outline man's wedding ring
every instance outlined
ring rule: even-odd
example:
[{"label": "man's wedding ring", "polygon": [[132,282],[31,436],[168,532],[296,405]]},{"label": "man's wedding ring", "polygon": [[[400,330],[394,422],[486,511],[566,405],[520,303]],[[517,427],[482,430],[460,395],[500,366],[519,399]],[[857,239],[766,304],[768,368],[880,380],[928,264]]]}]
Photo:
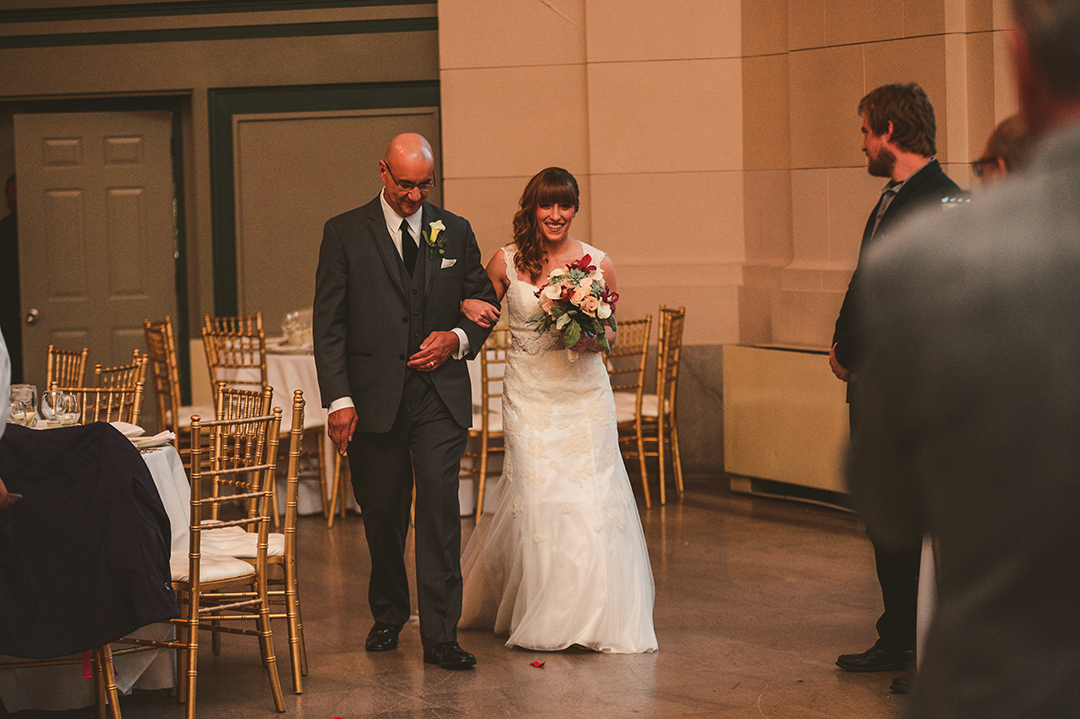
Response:
[{"label": "man's wedding ring", "polygon": [[429,361],[429,365],[430,367],[434,367],[435,364],[434,361]]}]

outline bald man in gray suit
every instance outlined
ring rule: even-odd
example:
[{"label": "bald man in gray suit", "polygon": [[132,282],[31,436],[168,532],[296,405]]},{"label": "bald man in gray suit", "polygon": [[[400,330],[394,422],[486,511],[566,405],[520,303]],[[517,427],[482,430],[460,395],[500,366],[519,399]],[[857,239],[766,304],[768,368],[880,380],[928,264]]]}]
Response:
[{"label": "bald man in gray suit", "polygon": [[497,305],[496,294],[482,266],[477,242],[468,221],[425,201],[434,181],[434,159],[430,145],[421,135],[407,134],[393,138],[379,167],[384,187],[379,196],[364,206],[330,219],[325,225],[316,278],[313,323],[316,362],[322,399],[329,409],[328,432],[340,452],[348,452],[355,496],[360,504],[372,563],[368,599],[375,622],[364,645],[371,652],[395,650],[401,629],[411,615],[404,556],[414,484],[417,591],[424,661],[450,669],[470,669],[477,660],[457,643],[456,630],[462,603],[458,471],[472,417],[470,382],[465,358],[476,355],[490,331],[467,320],[458,310],[463,299],[481,299]]}]

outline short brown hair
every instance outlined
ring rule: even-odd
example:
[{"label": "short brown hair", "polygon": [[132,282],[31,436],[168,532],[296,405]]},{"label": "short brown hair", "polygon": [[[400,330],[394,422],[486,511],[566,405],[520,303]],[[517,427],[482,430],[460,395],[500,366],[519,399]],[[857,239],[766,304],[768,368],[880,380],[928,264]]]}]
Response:
[{"label": "short brown hair", "polygon": [[933,108],[926,93],[919,85],[912,83],[899,83],[880,86],[861,98],[858,108],[859,116],[866,116],[869,127],[877,136],[888,132],[890,121],[893,125],[891,140],[903,150],[927,157],[936,155],[936,122]]}]

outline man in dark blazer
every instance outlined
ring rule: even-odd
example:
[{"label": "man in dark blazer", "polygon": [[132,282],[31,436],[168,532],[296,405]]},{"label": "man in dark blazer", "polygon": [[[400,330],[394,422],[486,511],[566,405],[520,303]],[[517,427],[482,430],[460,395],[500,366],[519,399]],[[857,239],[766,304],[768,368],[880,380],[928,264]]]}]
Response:
[{"label": "man in dark blazer", "polygon": [[[936,123],[933,109],[925,92],[917,84],[892,84],[877,88],[861,99],[858,110],[862,117],[863,149],[868,159],[868,170],[871,175],[890,179],[865,226],[859,258],[835,326],[830,364],[836,377],[848,383],[849,418],[854,440],[859,414],[858,394],[854,384],[861,371],[861,359],[866,349],[857,331],[858,287],[865,255],[871,247],[888,242],[887,235],[921,211],[960,195],[960,189],[943,171],[933,156],[936,152]],[[918,581],[921,545],[917,539],[911,546],[886,550],[874,543],[876,567],[885,610],[877,622],[878,640],[871,648],[861,653],[840,655],[836,664],[846,671],[859,672],[903,670],[911,663],[915,639]],[[898,691],[906,690],[905,681],[893,686]]]},{"label": "man in dark blazer", "polygon": [[365,642],[368,652],[395,650],[401,629],[411,615],[404,556],[414,483],[416,566],[420,627],[425,662],[452,669],[470,668],[477,660],[457,644],[456,629],[462,601],[458,472],[472,418],[470,380],[464,358],[475,356],[490,331],[465,319],[458,309],[465,298],[481,299],[497,305],[496,294],[482,266],[477,242],[468,221],[424,201],[435,181],[431,145],[420,135],[406,134],[393,138],[379,167],[384,189],[371,203],[330,219],[325,225],[316,278],[313,320],[315,356],[322,399],[329,410],[328,431],[339,452],[348,451],[354,491],[362,512],[371,560],[369,602],[375,622]]},{"label": "man in dark blazer", "polygon": [[1080,716],[1080,472],[1080,145],[1080,0],[1011,0],[1018,31],[1009,35],[1021,112],[1037,144],[1028,164],[945,218],[923,218],[868,253],[859,291],[859,320],[867,348],[858,392],[863,414],[851,450],[848,481],[875,543],[894,550],[928,534],[936,543],[937,600],[908,713],[918,719],[1072,718]]}]

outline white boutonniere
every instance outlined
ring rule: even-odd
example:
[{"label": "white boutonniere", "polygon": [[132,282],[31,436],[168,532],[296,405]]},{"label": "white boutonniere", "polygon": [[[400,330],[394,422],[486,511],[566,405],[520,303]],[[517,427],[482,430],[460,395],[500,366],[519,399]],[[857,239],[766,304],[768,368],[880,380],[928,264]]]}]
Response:
[{"label": "white boutonniere", "polygon": [[437,220],[430,223],[428,229],[422,233],[424,240],[429,248],[429,260],[433,259],[436,247],[440,254],[444,254],[445,238],[440,235],[446,229],[441,220]]}]

